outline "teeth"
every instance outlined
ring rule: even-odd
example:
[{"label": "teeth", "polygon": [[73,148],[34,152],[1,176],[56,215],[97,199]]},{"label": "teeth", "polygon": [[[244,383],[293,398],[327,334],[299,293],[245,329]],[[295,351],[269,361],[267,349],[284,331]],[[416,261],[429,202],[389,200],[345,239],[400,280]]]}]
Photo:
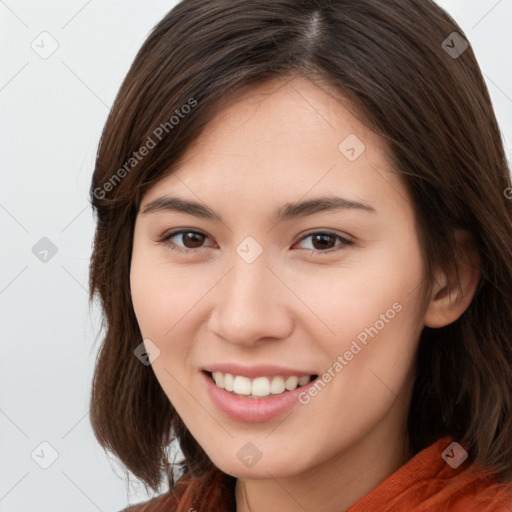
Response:
[{"label": "teeth", "polygon": [[220,372],[215,372],[212,374],[214,379],[217,386],[223,388],[225,385],[224,379],[224,375]]},{"label": "teeth", "polygon": [[216,371],[212,373],[213,379],[218,387],[234,393],[252,398],[266,397],[272,394],[281,394],[287,390],[291,391],[310,382],[311,376],[307,375],[301,376],[290,376],[285,379],[281,376],[269,377],[258,377],[252,380],[243,376],[235,376],[231,374]]},{"label": "teeth", "polygon": [[306,384],[310,381],[310,377],[308,376],[304,376],[300,378],[299,378],[298,382],[298,386],[302,386]]},{"label": "teeth", "polygon": [[251,389],[253,395],[258,396],[268,396],[270,393],[270,382],[268,378],[264,377],[258,377],[253,380]]},{"label": "teeth", "polygon": [[251,383],[250,379],[247,378],[242,376],[236,376],[234,379],[233,389],[234,387],[234,393],[245,395],[250,395],[251,393]]},{"label": "teeth", "polygon": [[285,388],[290,391],[293,390],[297,387],[299,378],[295,376],[291,376],[287,378],[285,382]]},{"label": "teeth", "polygon": [[283,378],[281,377],[274,377],[271,382],[270,385],[270,393],[273,394],[279,394],[285,391],[285,382]]},{"label": "teeth", "polygon": [[[232,375],[228,373],[224,374],[224,389],[228,391],[233,391],[234,389],[234,379],[233,375]],[[217,373],[222,373],[220,372],[214,372]],[[218,386],[221,387],[223,386]]]}]

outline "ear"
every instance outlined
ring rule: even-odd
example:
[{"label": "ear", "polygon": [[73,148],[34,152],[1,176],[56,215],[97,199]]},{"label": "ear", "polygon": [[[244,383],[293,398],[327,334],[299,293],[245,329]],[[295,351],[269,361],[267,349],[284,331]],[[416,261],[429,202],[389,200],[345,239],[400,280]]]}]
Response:
[{"label": "ear", "polygon": [[426,327],[439,328],[450,324],[457,320],[468,307],[475,293],[481,274],[479,268],[480,258],[472,236],[467,231],[455,230],[458,258],[457,262],[458,276],[456,271],[449,275],[442,271],[435,272],[435,283],[432,290],[429,304],[427,308],[424,320]]}]

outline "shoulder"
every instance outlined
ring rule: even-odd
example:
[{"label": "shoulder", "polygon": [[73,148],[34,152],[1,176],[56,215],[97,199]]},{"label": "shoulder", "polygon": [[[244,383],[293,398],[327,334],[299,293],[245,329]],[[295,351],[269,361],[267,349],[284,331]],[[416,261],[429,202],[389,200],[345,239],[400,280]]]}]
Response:
[{"label": "shoulder", "polygon": [[160,496],[155,497],[145,502],[140,503],[129,506],[119,512],[177,512],[179,504],[174,496],[168,493]]},{"label": "shoulder", "polygon": [[475,511],[490,512],[508,512],[512,511],[512,483],[499,481],[496,475],[491,475],[486,471],[475,465],[471,465],[470,467],[453,478],[453,482],[446,481],[443,491],[447,494],[446,503],[450,510],[457,512]]},{"label": "shoulder", "polygon": [[236,479],[223,473],[215,467],[200,478],[193,478],[187,473],[180,478],[173,490],[144,502],[127,507],[119,512],[188,512],[198,510],[236,510],[236,506],[234,490]]},{"label": "shoulder", "polygon": [[421,451],[351,507],[346,512],[361,512],[369,510],[383,512],[440,511],[459,512],[512,512],[512,483],[500,482],[494,473],[472,464],[462,456],[468,452],[451,438],[445,437]]}]

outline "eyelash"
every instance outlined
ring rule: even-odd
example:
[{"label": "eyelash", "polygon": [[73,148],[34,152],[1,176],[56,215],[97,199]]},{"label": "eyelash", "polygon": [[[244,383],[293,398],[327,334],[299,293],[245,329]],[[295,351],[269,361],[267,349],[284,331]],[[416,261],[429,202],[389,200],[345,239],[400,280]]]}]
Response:
[{"label": "eyelash", "polygon": [[[325,251],[315,250],[313,249],[309,250],[311,256],[325,256],[337,251],[344,247],[354,245],[354,242],[347,239],[331,231],[316,231],[307,234],[296,243],[299,243],[308,238],[318,234],[331,236],[339,240],[341,243],[331,249]],[[177,230],[164,235],[158,242],[163,244],[169,249],[181,254],[192,255],[202,249],[202,247],[197,249],[183,249],[178,246],[169,240],[175,236],[187,233],[193,233],[207,237],[209,236],[197,230],[187,229],[188,230],[183,229],[181,230]]]}]

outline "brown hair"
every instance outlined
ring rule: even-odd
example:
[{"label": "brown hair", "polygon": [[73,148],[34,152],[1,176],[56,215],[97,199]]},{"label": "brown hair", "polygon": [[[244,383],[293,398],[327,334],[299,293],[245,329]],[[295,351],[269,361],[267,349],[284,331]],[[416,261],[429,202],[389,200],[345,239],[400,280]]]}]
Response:
[{"label": "brown hair", "polygon": [[469,446],[470,459],[498,473],[503,480],[512,480],[512,202],[503,195],[511,183],[501,137],[488,91],[470,45],[459,56],[452,51],[464,50],[465,35],[447,13],[429,0],[258,0],[185,0],[175,6],[154,28],[137,55],[119,91],[101,136],[90,193],[97,224],[90,270],[90,300],[99,295],[103,311],[105,334],[97,359],[91,395],[91,422],[100,445],[114,453],[135,476],[156,490],[166,474],[171,488],[175,482],[167,451],[172,440],[177,439],[186,458],[182,467],[199,476],[212,469],[211,461],[186,428],[160,386],[150,366],[142,365],[133,352],[142,340],[131,301],[129,278],[134,225],[141,198],[150,185],[172,172],[173,165],[223,105],[246,87],[266,79],[299,75],[331,85],[347,97],[374,131],[386,139],[396,172],[403,175],[414,202],[419,234],[430,278],[433,268],[456,269],[455,228],[469,231],[480,253],[481,280],[470,306],[458,320],[442,329],[423,328],[419,343],[413,396],[408,421],[409,444],[414,454],[446,434]]}]

